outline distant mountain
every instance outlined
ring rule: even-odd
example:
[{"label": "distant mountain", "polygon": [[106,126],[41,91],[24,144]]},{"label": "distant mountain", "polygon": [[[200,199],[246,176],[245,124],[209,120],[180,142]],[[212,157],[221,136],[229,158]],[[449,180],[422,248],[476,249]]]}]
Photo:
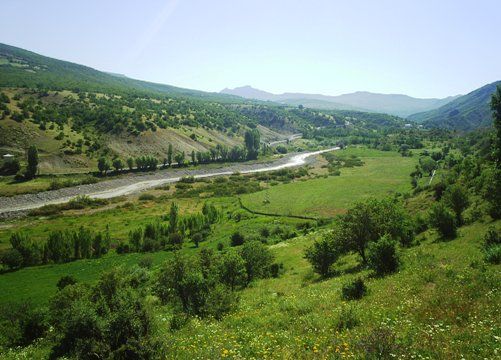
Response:
[{"label": "distant mountain", "polygon": [[482,87],[456,99],[436,109],[430,111],[419,113],[409,116],[410,120],[422,123],[426,126],[433,127],[441,127],[460,130],[470,130],[482,127],[486,127],[492,125],[492,117],[490,107],[491,96],[496,91],[496,86],[501,85],[501,80]]},{"label": "distant mountain", "polygon": [[306,107],[321,109],[352,110],[386,113],[398,116],[405,117],[415,113],[431,110],[439,107],[457,98],[457,96],[440,99],[421,99],[399,94],[381,94],[366,92],[358,92],[336,96],[330,96],[318,94],[290,93],[274,94],[253,88],[250,86],[245,86],[232,89],[223,89],[221,93],[239,96],[243,98],[277,102],[292,105],[302,105]]}]

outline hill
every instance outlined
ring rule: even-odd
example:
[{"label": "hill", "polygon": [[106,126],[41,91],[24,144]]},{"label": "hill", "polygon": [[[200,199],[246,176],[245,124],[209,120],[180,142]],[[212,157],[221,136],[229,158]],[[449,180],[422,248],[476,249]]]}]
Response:
[{"label": "hill", "polygon": [[0,154],[11,153],[23,160],[25,150],[33,143],[40,149],[42,173],[85,171],[95,168],[97,159],[101,156],[125,158],[149,154],[162,161],[171,143],[176,151],[189,154],[193,151],[207,152],[219,145],[229,147],[242,145],[244,132],[250,128],[258,128],[263,142],[285,139],[291,133],[311,134],[318,127],[343,126],[348,122],[359,128],[372,129],[384,126],[402,126],[402,119],[380,114],[344,113],[329,111],[319,111],[267,102],[252,101],[225,94],[209,93],[131,79],[121,74],[101,72],[85,66],[50,58],[16,47],[0,44]]},{"label": "hill", "polygon": [[436,109],[429,111],[415,114],[410,116],[409,119],[418,122],[430,127],[440,127],[459,130],[471,130],[482,127],[489,127],[492,123],[490,105],[491,95],[495,92],[496,86],[501,85],[501,81],[498,81],[484,86],[454,100]]},{"label": "hill", "polygon": [[291,93],[275,94],[252,88],[251,86],[244,86],[233,89],[224,89],[220,92],[224,94],[238,96],[249,99],[253,99],[265,101],[272,101],[290,105],[302,105],[306,107],[327,110],[353,110],[384,113],[405,117],[415,113],[429,110],[437,108],[453,100],[458,97],[449,97],[442,99],[421,99],[399,94],[380,94],[368,92],[358,92],[336,96],[330,96],[318,94]]}]

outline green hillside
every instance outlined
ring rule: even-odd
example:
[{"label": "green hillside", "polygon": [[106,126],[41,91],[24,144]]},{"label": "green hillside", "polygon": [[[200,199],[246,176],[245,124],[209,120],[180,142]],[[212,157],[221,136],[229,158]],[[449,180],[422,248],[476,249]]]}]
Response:
[{"label": "green hillside", "polygon": [[431,127],[438,127],[459,130],[472,130],[478,128],[491,126],[492,122],[490,103],[491,97],[495,90],[497,85],[501,84],[501,80],[484,86],[466,95],[460,97],[436,109],[429,111],[411,115],[408,119],[421,123],[426,126]]}]

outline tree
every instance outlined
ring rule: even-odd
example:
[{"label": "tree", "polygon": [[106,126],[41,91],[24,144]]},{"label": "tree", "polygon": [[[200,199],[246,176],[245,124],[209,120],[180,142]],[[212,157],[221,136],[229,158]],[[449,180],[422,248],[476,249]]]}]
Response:
[{"label": "tree", "polygon": [[130,157],[127,160],[127,165],[130,171],[132,171],[134,167],[135,163],[134,158]]},{"label": "tree", "polygon": [[341,250],[345,252],[353,251],[359,254],[364,264],[367,264],[366,250],[369,243],[374,242],[387,233],[392,240],[398,241],[405,245],[412,243],[414,236],[414,230],[411,222],[401,205],[396,203],[391,199],[385,199],[381,200],[373,199],[356,203],[354,207],[348,210],[347,214],[343,216],[339,224],[339,230],[333,235],[337,238]]},{"label": "tree", "polygon": [[231,290],[234,290],[236,286],[243,286],[247,278],[245,263],[243,258],[238,252],[233,250],[229,250],[223,254],[219,267],[220,281],[230,287]]},{"label": "tree", "polygon": [[491,101],[491,109],[493,114],[493,120],[494,126],[496,133],[494,148],[494,157],[497,167],[500,168],[501,166],[501,86],[498,85],[495,92],[492,96]]},{"label": "tree", "polygon": [[101,174],[106,174],[107,171],[110,170],[110,164],[108,159],[104,157],[100,157],[98,160],[98,170],[99,170]]},{"label": "tree", "polygon": [[258,130],[257,129],[253,129],[245,132],[244,138],[245,142],[245,146],[247,151],[247,159],[249,160],[253,160],[257,159],[259,151],[260,139],[260,134]]},{"label": "tree", "polygon": [[385,235],[377,241],[369,244],[367,254],[368,252],[368,262],[369,268],[373,270],[378,276],[382,276],[397,271],[399,264],[399,257],[396,248],[396,242]]},{"label": "tree", "polygon": [[125,166],[123,161],[119,158],[117,158],[113,160],[113,167],[114,167],[116,172],[120,172],[124,167]]},{"label": "tree", "polygon": [[167,160],[169,167],[172,165],[173,157],[173,148],[172,144],[169,144],[168,149],[167,156]]},{"label": "tree", "polygon": [[330,273],[331,266],[335,263],[341,254],[340,250],[335,241],[334,238],[324,238],[314,242],[314,244],[306,250],[305,257],[308,261],[312,265],[315,272],[319,274],[323,277],[327,277]]},{"label": "tree", "polygon": [[433,172],[433,170],[435,170],[437,166],[436,162],[431,158],[429,157],[423,157],[425,158],[420,158],[419,162],[421,167],[424,172],[429,174],[429,176],[431,176]]},{"label": "tree", "polygon": [[170,233],[174,233],[177,231],[179,218],[179,209],[178,205],[174,202],[171,203],[171,204],[169,216],[169,231]]},{"label": "tree", "polygon": [[446,205],[451,208],[454,212],[456,216],[456,221],[458,225],[461,225],[463,222],[462,212],[469,206],[469,201],[468,194],[467,190],[462,186],[458,184],[455,184],[448,187],[443,195],[443,199]]},{"label": "tree", "polygon": [[15,269],[21,268],[23,265],[24,260],[22,255],[18,250],[14,249],[9,249],[4,252],[0,254],[0,262],[6,266],[10,269],[14,270]]},{"label": "tree", "polygon": [[244,261],[247,275],[247,283],[250,283],[252,280],[269,276],[270,272],[270,268],[272,264],[273,260],[273,255],[265,245],[258,241],[249,241],[243,244],[241,251],[241,255]]},{"label": "tree", "polygon": [[28,150],[27,153],[27,167],[26,171],[25,176],[28,179],[32,179],[36,176],[38,169],[39,160],[38,151],[37,147],[35,145],[31,145]]},{"label": "tree", "polygon": [[180,167],[184,166],[185,158],[185,153],[184,151],[182,152],[178,152],[175,156],[175,160],[178,165],[178,167]]},{"label": "tree", "polygon": [[191,161],[192,165],[195,165],[196,163],[196,154],[194,150],[192,150],[191,155]]},{"label": "tree", "polygon": [[434,204],[430,210],[429,215],[429,222],[432,227],[438,230],[441,236],[446,239],[450,239],[456,237],[456,222],[455,217],[449,209],[445,205],[442,201]]}]

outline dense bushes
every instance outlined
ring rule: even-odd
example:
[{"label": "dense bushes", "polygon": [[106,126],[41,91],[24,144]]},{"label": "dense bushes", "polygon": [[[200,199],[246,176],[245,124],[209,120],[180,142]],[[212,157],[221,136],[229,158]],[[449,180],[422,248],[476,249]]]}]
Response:
[{"label": "dense bushes", "polygon": [[102,275],[97,284],[93,286],[79,285],[69,285],[60,290],[52,300],[50,304],[49,316],[52,325],[57,335],[51,354],[53,358],[66,357],[73,357],[83,359],[97,358],[128,359],[144,359],[157,358],[161,356],[162,350],[160,343],[156,342],[154,335],[156,330],[152,309],[146,300],[143,290],[149,275],[136,267],[128,271],[115,269]]},{"label": "dense bushes", "polygon": [[77,230],[71,231],[56,231],[50,233],[46,242],[42,243],[33,242],[25,233],[16,233],[12,234],[10,241],[12,249],[6,251],[1,255],[2,264],[11,269],[42,264],[67,262],[80,259],[88,258],[99,257],[107,253],[110,247],[111,239],[108,231],[95,233],[87,229],[81,227]]},{"label": "dense bushes", "polygon": [[485,260],[490,263],[495,264],[501,264],[501,231],[500,231],[494,227],[490,227],[486,233],[484,237],[484,244],[483,244],[485,255]]},{"label": "dense bushes", "polygon": [[177,307],[177,313],[182,313],[194,316],[220,318],[230,311],[236,306],[238,298],[234,291],[249,284],[254,279],[271,276],[271,267],[273,263],[273,256],[267,248],[259,242],[253,241],[244,244],[240,251],[232,249],[222,254],[215,253],[213,250],[205,249],[199,253],[198,261],[194,261],[186,256],[178,253],[164,263],[159,273],[157,282],[155,286],[155,292],[164,303],[171,303]]},{"label": "dense bushes", "polygon": [[432,227],[435,228],[444,239],[451,239],[456,237],[457,231],[457,227],[456,218],[451,211],[447,208],[443,202],[439,202],[433,204],[429,212],[429,222]]},{"label": "dense bushes", "polygon": [[339,256],[352,252],[359,254],[363,265],[367,265],[379,275],[383,275],[398,269],[398,258],[395,247],[397,241],[403,246],[409,246],[414,240],[414,224],[400,205],[391,199],[378,200],[370,199],[370,200],[358,203],[348,211],[346,215],[342,216],[333,231],[331,237],[316,242],[306,250],[305,256],[312,265],[314,270],[322,276],[329,275],[331,266]]},{"label": "dense bushes", "polygon": [[168,220],[168,224],[160,221],[147,224],[145,226],[134,229],[129,232],[128,243],[120,243],[117,247],[117,252],[121,254],[129,252],[154,252],[162,249],[169,250],[173,250],[181,248],[184,241],[188,238],[192,240],[197,246],[202,241],[211,233],[211,225],[220,220],[220,214],[213,204],[205,203],[200,214],[180,216],[178,207],[176,203],[171,203],[170,214],[163,219]]}]

